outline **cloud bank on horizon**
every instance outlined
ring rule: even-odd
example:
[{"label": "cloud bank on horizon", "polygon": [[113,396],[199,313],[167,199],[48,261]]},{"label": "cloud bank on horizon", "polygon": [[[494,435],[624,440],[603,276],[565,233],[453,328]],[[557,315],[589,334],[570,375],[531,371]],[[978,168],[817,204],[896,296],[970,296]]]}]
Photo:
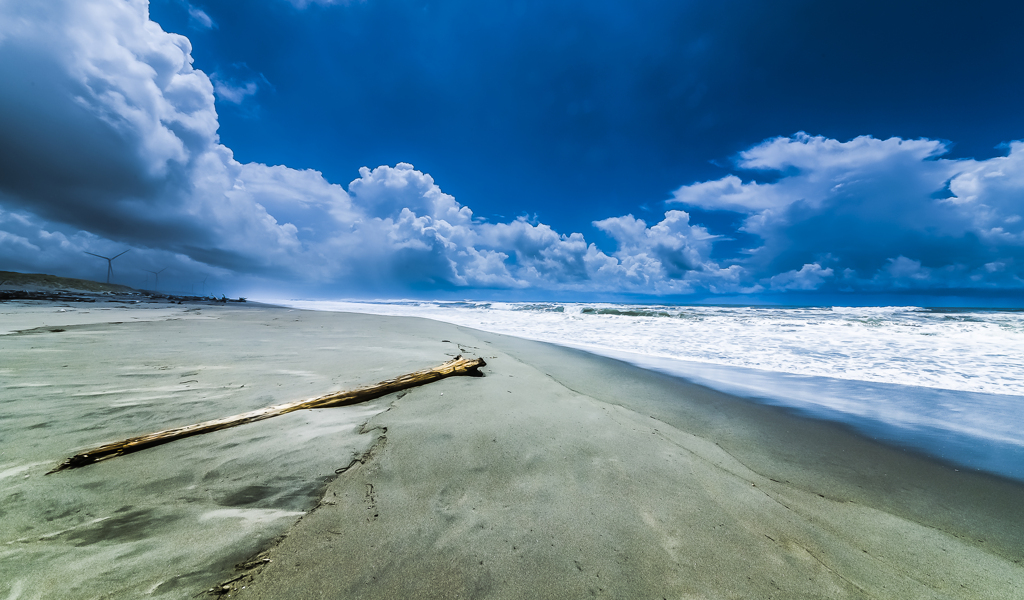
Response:
[{"label": "cloud bank on horizon", "polygon": [[[867,292],[969,290],[1013,291],[1024,288],[1024,143],[1008,143],[1004,155],[982,160],[945,158],[950,144],[938,140],[859,137],[846,141],[800,133],[772,138],[739,153],[727,177],[678,186],[657,218],[592,215],[600,244],[577,232],[560,232],[535,217],[495,222],[480,217],[439,186],[431,176],[406,163],[365,168],[345,188],[314,170],[239,161],[220,140],[216,99],[243,103],[257,88],[214,78],[194,67],[190,39],[165,31],[150,18],[147,1],[76,0],[44,3],[0,2],[0,148],[0,260],[6,269],[84,276],[101,271],[82,258],[84,250],[101,254],[130,246],[137,269],[174,265],[176,271],[266,285],[280,282],[349,296],[483,290],[516,290],[547,294],[652,295],[762,294],[792,291]],[[716,256],[715,245],[734,241],[694,220],[694,211],[724,211],[738,215],[744,246],[731,256]],[[202,28],[216,25],[206,13],[189,3],[189,12]],[[510,185],[495,168],[493,186]]]}]

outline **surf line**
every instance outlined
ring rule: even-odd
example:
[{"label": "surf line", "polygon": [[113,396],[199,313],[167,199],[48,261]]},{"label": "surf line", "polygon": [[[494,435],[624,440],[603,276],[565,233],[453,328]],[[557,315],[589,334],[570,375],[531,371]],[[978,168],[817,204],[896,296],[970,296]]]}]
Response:
[{"label": "surf line", "polygon": [[335,392],[311,399],[276,405],[214,420],[133,437],[99,446],[72,456],[61,463],[47,474],[81,467],[187,437],[207,433],[258,421],[305,409],[316,409],[350,405],[375,399],[397,391],[426,384],[452,376],[483,376],[479,369],[487,364],[482,358],[468,359],[459,356],[438,366],[410,373],[372,385],[358,388],[349,391]]}]

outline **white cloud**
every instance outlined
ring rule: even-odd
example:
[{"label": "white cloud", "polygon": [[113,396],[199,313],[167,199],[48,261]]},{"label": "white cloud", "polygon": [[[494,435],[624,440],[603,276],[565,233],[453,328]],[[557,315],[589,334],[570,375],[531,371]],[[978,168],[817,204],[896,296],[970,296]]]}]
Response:
[{"label": "white cloud", "polygon": [[992,158],[984,161],[965,161],[962,170],[948,183],[952,196],[946,201],[954,206],[958,213],[966,217],[972,229],[995,245],[1024,246],[1024,224],[1020,215],[1024,212],[1024,142],[1014,142],[1009,145],[1008,156]]},{"label": "white cloud", "polygon": [[773,276],[768,281],[770,289],[778,291],[783,290],[798,290],[805,291],[818,289],[827,279],[833,277],[834,273],[832,268],[823,268],[817,263],[803,265],[799,271],[793,270]]},{"label": "white cloud", "polygon": [[[0,43],[0,70],[12,84],[0,90],[0,105],[8,115],[18,114],[17,126],[0,127],[0,137],[7,148],[18,149],[17,158],[0,165],[0,183],[8,201],[49,219],[69,224],[110,239],[187,254],[205,262],[234,269],[266,272],[292,262],[297,254],[308,250],[295,223],[279,219],[266,210],[271,204],[287,217],[318,207],[327,214],[344,213],[347,196],[337,185],[332,188],[316,173],[278,168],[276,181],[271,167],[238,164],[228,149],[219,144],[213,87],[207,75],[192,68],[191,45],[185,37],[165,32],[149,19],[146,2],[82,0],[59,3],[9,3],[0,8],[0,20],[20,23]],[[31,85],[36,79],[48,82],[43,86]]]},{"label": "white cloud", "polygon": [[216,94],[220,99],[236,104],[241,104],[247,97],[255,95],[259,89],[258,83],[254,81],[250,81],[243,83],[237,83],[226,81],[214,76],[212,80]]},{"label": "white cloud", "polygon": [[896,162],[915,164],[944,154],[947,148],[942,142],[924,139],[916,140],[903,140],[895,137],[885,140],[876,139],[870,136],[860,136],[845,143],[820,136],[813,136],[800,132],[791,137],[776,137],[740,153],[739,166],[746,169],[784,171],[793,167],[804,173],[812,171],[822,176],[842,174],[842,178],[854,176],[863,169],[873,170],[877,164]]},{"label": "white cloud", "polygon": [[472,221],[472,210],[459,204],[453,196],[443,193],[431,176],[415,170],[413,166],[407,163],[399,163],[394,167],[383,166],[372,170],[363,166],[359,172],[361,177],[350,184],[349,191],[354,201],[369,215],[380,218],[393,218],[399,215],[403,209],[408,209],[415,213],[428,216],[452,224],[463,225]]},{"label": "white cloud", "polygon": [[[776,178],[772,183],[744,182],[734,174],[718,180],[683,186],[675,192],[672,202],[712,210],[731,210],[747,215],[742,231],[760,236],[761,244],[749,249],[750,258],[739,262],[754,272],[780,273],[770,279],[773,289],[793,289],[798,274],[826,253],[842,267],[861,273],[873,273],[868,279],[858,279],[858,285],[874,288],[897,281],[945,287],[1011,284],[1008,272],[987,271],[981,267],[1001,256],[1007,260],[1024,258],[1024,226],[1019,215],[1024,212],[1024,143],[1010,143],[1007,156],[980,161],[942,159],[947,145],[935,140],[876,139],[865,135],[846,142],[800,134],[771,139],[739,154],[736,164],[740,169],[762,171]],[[916,275],[896,275],[908,260],[918,261]]]},{"label": "white cloud", "polygon": [[763,185],[756,182],[743,183],[741,179],[734,175],[727,175],[721,179],[682,186],[673,193],[673,201],[683,204],[713,210],[717,209],[744,212],[750,212],[786,206],[799,199],[799,197],[787,194],[782,190],[770,185]]},{"label": "white cloud", "polygon": [[216,27],[216,25],[206,12],[199,8],[187,2],[187,8],[190,18],[190,22],[206,29],[211,29]]},{"label": "white cloud", "polygon": [[918,280],[920,281],[929,279],[929,269],[922,267],[921,261],[908,258],[904,256],[900,256],[889,260],[883,271],[892,278],[902,280]]},{"label": "white cloud", "polygon": [[0,126],[0,136],[6,148],[19,149],[0,165],[0,179],[7,190],[28,196],[43,196],[55,211],[76,211],[82,197],[109,198],[130,196],[141,201],[151,201],[155,186],[215,144],[218,125],[209,78],[191,67],[190,42],[182,36],[166,33],[148,19],[145,2],[83,2],[3,3],[0,13],[6,34],[0,42],[0,73],[6,84],[0,88],[0,108],[7,117]]},{"label": "white cloud", "polygon": [[924,178],[923,183],[934,192],[934,181],[941,183],[955,172],[947,164],[928,160],[946,152],[945,144],[931,140],[902,140],[897,137],[882,141],[865,135],[844,143],[819,136],[813,137],[801,132],[791,137],[774,138],[741,153],[736,163],[741,169],[764,171],[783,171],[788,174],[775,183],[759,184],[754,181],[745,183],[736,175],[729,175],[719,180],[697,183],[680,187],[673,194],[673,202],[709,209],[720,209],[751,213],[772,209],[783,209],[797,202],[817,208],[832,200],[846,198],[851,190],[877,180],[880,175],[906,184],[905,178]]},{"label": "white cloud", "polygon": [[636,219],[630,215],[594,222],[595,226],[604,231],[616,241],[618,248],[615,255],[636,274],[644,273],[647,278],[654,276],[659,279],[664,276],[678,277],[690,272],[718,267],[708,262],[712,237],[704,227],[689,225],[689,216],[686,212],[673,210],[666,213],[663,221],[649,228],[643,220]]},{"label": "white cloud", "polygon": [[[231,150],[220,144],[214,96],[240,103],[260,86],[212,80],[192,65],[190,41],[150,22],[145,0],[56,0],[47,3],[0,3],[0,112],[0,143],[8,155],[0,164],[0,254],[7,263],[33,268],[80,264],[83,250],[133,246],[139,265],[169,262],[196,273],[287,279],[346,290],[351,294],[468,287],[528,288],[649,294],[726,293],[819,289],[837,279],[820,257],[829,254],[845,285],[880,286],[887,281],[982,285],[1019,280],[1015,265],[1024,264],[1021,248],[1024,145],[1011,145],[1008,156],[986,161],[952,161],[938,158],[946,148],[940,141],[860,138],[845,142],[804,135],[769,140],[739,155],[737,167],[775,172],[774,183],[744,182],[736,175],[678,188],[674,201],[699,208],[735,210],[747,215],[744,228],[764,242],[735,259],[712,259],[716,237],[682,210],[670,210],[654,225],[626,214],[592,223],[617,245],[609,254],[579,233],[560,233],[548,225],[523,218],[504,223],[486,223],[409,163],[362,169],[346,190],[315,171],[235,161]],[[948,197],[936,196],[949,183]]]}]

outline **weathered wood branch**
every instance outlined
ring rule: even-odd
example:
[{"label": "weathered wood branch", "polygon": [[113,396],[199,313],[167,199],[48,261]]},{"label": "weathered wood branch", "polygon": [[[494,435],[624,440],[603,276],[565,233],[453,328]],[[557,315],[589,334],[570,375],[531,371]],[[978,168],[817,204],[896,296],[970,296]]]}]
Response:
[{"label": "weathered wood branch", "polygon": [[372,400],[397,391],[433,382],[451,376],[465,375],[480,376],[479,368],[486,365],[483,359],[467,359],[459,356],[454,359],[436,367],[407,374],[372,385],[362,387],[349,391],[337,392],[311,399],[276,405],[236,415],[134,437],[93,448],[70,457],[52,470],[48,474],[79,467],[184,438],[258,421],[304,409],[326,408],[349,405]]}]

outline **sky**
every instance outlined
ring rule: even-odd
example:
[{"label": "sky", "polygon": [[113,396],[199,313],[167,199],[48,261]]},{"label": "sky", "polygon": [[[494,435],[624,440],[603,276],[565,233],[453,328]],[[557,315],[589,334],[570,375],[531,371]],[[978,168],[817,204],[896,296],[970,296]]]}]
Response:
[{"label": "sky", "polygon": [[591,300],[662,302],[1024,304],[1024,96],[1024,47],[1018,41],[1024,6],[1014,2],[877,1],[545,1],[255,0],[242,4],[212,0],[55,0],[43,3],[0,0],[0,269],[104,280],[107,257],[131,249],[113,262],[115,282],[153,290],[158,269],[162,291],[285,297]]}]

